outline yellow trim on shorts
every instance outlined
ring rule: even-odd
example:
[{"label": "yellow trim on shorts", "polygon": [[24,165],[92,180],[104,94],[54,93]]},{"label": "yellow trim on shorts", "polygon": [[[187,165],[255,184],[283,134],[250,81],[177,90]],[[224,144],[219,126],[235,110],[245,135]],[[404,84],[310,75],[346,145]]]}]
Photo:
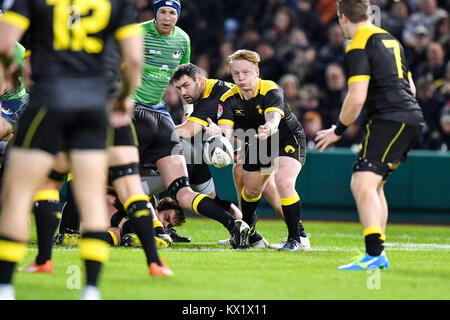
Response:
[{"label": "yellow trim on shorts", "polygon": [[124,26],[116,30],[114,34],[115,39],[119,41],[123,40],[123,39],[139,35],[142,35],[143,31],[143,27],[135,23],[130,25]]},{"label": "yellow trim on shorts", "polygon": [[46,190],[41,190],[36,192],[34,197],[33,202],[44,201],[52,200],[56,201],[60,201],[60,198],[58,190],[50,189]]},{"label": "yellow trim on shorts", "polygon": [[22,31],[26,31],[29,27],[30,23],[30,20],[26,17],[22,15],[12,11],[6,11],[3,16],[2,21],[14,26],[22,30]]},{"label": "yellow trim on shorts", "polygon": [[247,198],[245,195],[244,188],[243,186],[241,193],[242,198],[247,202],[254,202],[259,201],[262,195],[263,194],[261,194],[255,198]]},{"label": "yellow trim on shorts", "polygon": [[43,108],[41,108],[36,115],[26,133],[22,147],[27,148],[29,148],[31,144],[32,139],[36,131],[44,117],[47,111]]},{"label": "yellow trim on shorts", "polygon": [[383,164],[387,155],[390,150],[390,149],[394,143],[398,138],[403,130],[405,126],[405,122],[404,124],[403,122],[401,127],[394,138],[393,139],[388,146],[381,160],[381,161]]},{"label": "yellow trim on shorts", "polygon": [[371,226],[363,230],[363,235],[366,236],[372,234],[382,234],[381,227],[377,225],[373,225],[375,226]]},{"label": "yellow trim on shorts", "polygon": [[18,242],[6,240],[0,240],[0,260],[11,262],[20,262],[25,256],[27,248],[27,244],[22,242]]},{"label": "yellow trim on shorts", "polygon": [[295,193],[294,195],[288,198],[280,198],[280,199],[282,206],[288,206],[296,203],[300,201],[300,197],[299,197],[298,193]]},{"label": "yellow trim on shorts", "polygon": [[137,146],[138,148],[139,144],[137,133],[133,122],[131,121],[130,120],[130,125],[132,132],[133,137],[135,145],[136,146]]},{"label": "yellow trim on shorts", "polygon": [[109,256],[109,244],[103,240],[88,238],[82,238],[79,242],[80,254],[82,259],[85,260],[97,261],[98,262],[103,263],[107,261]]},{"label": "yellow trim on shorts", "polygon": [[209,196],[205,194],[198,194],[194,199],[192,203],[192,208],[195,213],[199,214],[198,210],[197,210],[199,203],[205,198]]},{"label": "yellow trim on shorts", "polygon": [[367,133],[366,136],[364,145],[363,158],[365,158],[366,157],[368,141],[370,134],[370,126],[371,122],[369,122],[366,126]]},{"label": "yellow trim on shorts", "polygon": [[126,211],[130,205],[134,202],[139,201],[148,201],[151,199],[145,194],[137,194],[129,197],[126,201],[123,206]]}]

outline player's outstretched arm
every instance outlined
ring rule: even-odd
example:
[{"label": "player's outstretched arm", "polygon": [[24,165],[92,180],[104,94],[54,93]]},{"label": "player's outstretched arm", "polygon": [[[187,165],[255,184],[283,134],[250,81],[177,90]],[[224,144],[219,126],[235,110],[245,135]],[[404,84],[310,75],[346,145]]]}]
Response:
[{"label": "player's outstretched arm", "polygon": [[269,137],[274,134],[278,131],[278,127],[281,120],[282,115],[278,112],[274,111],[270,111],[265,114],[265,118],[266,122],[265,124],[258,127],[258,134],[255,135],[255,137],[262,140],[266,140]]},{"label": "player's outstretched arm", "polygon": [[339,122],[337,126],[334,125],[328,129],[319,131],[315,139],[316,144],[315,149],[320,149],[321,153],[329,146],[339,140],[346,129],[349,126],[358,118],[364,105],[367,95],[369,83],[368,79],[363,81],[353,82],[349,84],[349,90],[343,104],[339,118]]}]

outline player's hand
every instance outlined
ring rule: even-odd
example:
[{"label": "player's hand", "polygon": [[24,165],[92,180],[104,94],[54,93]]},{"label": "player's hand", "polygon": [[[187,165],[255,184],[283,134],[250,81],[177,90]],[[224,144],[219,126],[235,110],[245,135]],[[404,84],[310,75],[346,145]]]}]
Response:
[{"label": "player's hand", "polygon": [[320,152],[324,151],[328,146],[334,143],[339,140],[341,136],[336,135],[334,131],[336,127],[334,124],[331,128],[324,130],[319,131],[316,136],[315,141],[316,142],[315,149],[320,149]]},{"label": "player's hand", "polygon": [[111,108],[110,119],[110,123],[112,127],[117,128],[122,127],[129,124],[131,120],[132,113],[134,106],[133,100],[129,96],[124,98],[117,98],[113,100]]},{"label": "player's hand", "polygon": [[264,124],[266,125],[260,125],[258,128],[258,134],[255,134],[255,137],[261,140],[265,140],[277,131],[277,129],[273,129],[268,125]]},{"label": "player's hand", "polygon": [[208,126],[202,126],[205,133],[209,135],[209,136],[222,135],[222,131],[218,125],[213,122],[210,118],[207,118]]}]

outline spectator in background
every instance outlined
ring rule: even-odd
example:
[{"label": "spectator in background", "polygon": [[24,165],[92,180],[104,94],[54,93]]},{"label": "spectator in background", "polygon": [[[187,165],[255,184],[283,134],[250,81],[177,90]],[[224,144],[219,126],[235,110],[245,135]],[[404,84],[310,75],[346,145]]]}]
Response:
[{"label": "spectator in background", "polygon": [[313,150],[315,146],[314,138],[316,137],[318,131],[322,130],[323,128],[322,118],[320,114],[318,112],[314,111],[309,111],[304,114],[302,122],[302,125],[304,129],[306,140],[306,145],[309,150]]},{"label": "spectator in background", "polygon": [[334,20],[337,21],[337,4],[335,0],[318,0],[316,5],[316,9],[318,12],[320,16],[321,22],[324,27],[328,26],[330,22]]},{"label": "spectator in background", "polygon": [[297,51],[302,48],[309,46],[309,42],[306,33],[300,29],[296,28],[291,31],[290,40],[288,44],[278,49],[277,55],[284,61],[285,61],[286,65],[290,65],[294,60],[296,56]]},{"label": "spectator in background", "polygon": [[419,12],[413,13],[407,21],[404,29],[402,33],[403,42],[408,46],[414,46],[415,42],[414,33],[414,28],[420,25],[422,25],[427,28],[430,35],[434,34],[435,27],[437,22],[442,18],[448,16],[446,11],[437,7],[437,0],[420,0],[419,5],[420,9]]},{"label": "spectator in background", "polygon": [[430,37],[429,32],[427,28],[423,26],[417,26],[414,30],[414,37],[413,46],[405,48],[406,52],[406,57],[408,65],[412,71],[414,80],[418,80],[417,72],[417,68],[421,62],[426,61],[426,52],[431,40]]},{"label": "spectator in background", "polygon": [[392,1],[390,6],[389,11],[381,11],[381,28],[386,30],[398,39],[402,39],[402,33],[405,26],[407,20],[411,14],[411,9],[409,4],[407,0],[400,0],[396,1]]},{"label": "spectator in background", "polygon": [[438,150],[445,152],[450,151],[450,103],[448,103],[446,107],[442,109],[440,117],[440,127],[432,132],[431,132],[429,140],[427,145],[427,149]]},{"label": "spectator in background", "polygon": [[433,79],[429,76],[424,76],[419,79],[417,83],[417,99],[422,110],[426,123],[426,127],[424,131],[424,137],[426,141],[431,133],[439,127],[439,117],[441,108],[444,104],[444,100],[440,95],[433,83]]},{"label": "spectator in background", "polygon": [[418,66],[417,71],[417,76],[419,77],[424,76],[429,74],[431,75],[436,87],[442,85],[445,74],[445,60],[444,62],[445,55],[444,51],[440,43],[434,42],[428,46],[427,51],[427,60],[423,62]]},{"label": "spectator in background", "polygon": [[167,87],[164,94],[163,99],[165,103],[167,109],[175,124],[176,125],[181,124],[184,113],[183,104],[177,91],[177,90],[174,85],[170,83]]},{"label": "spectator in background", "polygon": [[328,28],[327,32],[328,38],[328,43],[319,49],[318,58],[321,64],[326,65],[330,63],[337,63],[342,64],[344,63],[345,45],[345,37],[341,27],[340,27],[338,23],[332,23]]},{"label": "spectator in background", "polygon": [[294,12],[288,7],[283,6],[276,10],[273,20],[272,27],[263,34],[263,38],[273,43],[277,43],[278,46],[283,46],[289,43],[290,32],[295,28],[296,24],[296,18]]},{"label": "spectator in background", "polygon": [[278,82],[281,77],[285,74],[287,69],[285,65],[282,60],[278,58],[275,54],[275,49],[272,43],[268,41],[262,41],[257,47],[257,52],[260,57],[259,70],[261,78]]},{"label": "spectator in background", "polygon": [[195,63],[202,71],[206,77],[209,77],[211,73],[211,59],[209,55],[207,54],[201,54],[196,58]]},{"label": "spectator in background", "polygon": [[298,80],[296,76],[292,74],[285,74],[279,81],[279,85],[284,91],[290,110],[296,115],[297,119],[301,119],[301,114],[300,116],[301,108],[301,102],[299,93],[300,85]]},{"label": "spectator in background", "polygon": [[326,66],[325,76],[326,82],[325,99],[324,107],[322,110],[324,126],[329,127],[336,121],[334,120],[338,118],[340,110],[344,100],[347,93],[347,85],[344,71],[342,65],[333,63]]},{"label": "spectator in background", "polygon": [[450,101],[450,61],[448,61],[446,67],[445,77],[442,85],[439,90],[440,94],[444,99],[446,102]]},{"label": "spectator in background", "polygon": [[316,59],[317,53],[315,48],[309,44],[305,44],[296,50],[296,54],[294,59],[290,65],[288,66],[288,70],[292,73],[296,75],[301,83],[313,83],[322,86],[324,82],[323,65]]},{"label": "spectator in background", "polygon": [[315,9],[313,0],[295,0],[295,4],[297,20],[297,27],[303,30],[309,35],[309,39],[313,44],[317,45],[321,44],[324,40],[324,29],[321,23],[319,14]]},{"label": "spectator in background", "polygon": [[257,28],[252,26],[244,30],[242,35],[238,40],[237,47],[250,50],[255,51],[258,44],[261,40],[261,35]]},{"label": "spectator in background", "polygon": [[443,48],[446,53],[445,56],[445,60],[448,61],[450,60],[450,17],[448,16],[443,18],[442,18],[437,22],[434,36],[433,40],[441,44]]},{"label": "spectator in background", "polygon": [[299,115],[301,115],[297,118],[301,121],[303,120],[303,116],[306,112],[311,111],[315,111],[321,114],[320,101],[321,103],[320,96],[320,91],[318,86],[314,84],[306,84],[299,90],[300,102],[300,106]]},{"label": "spectator in background", "polygon": [[233,81],[228,61],[228,57],[235,51],[233,43],[231,40],[227,40],[223,42],[222,42],[220,46],[219,53],[220,51],[220,60],[218,64],[217,73],[216,78],[225,81],[232,83],[233,83]]}]

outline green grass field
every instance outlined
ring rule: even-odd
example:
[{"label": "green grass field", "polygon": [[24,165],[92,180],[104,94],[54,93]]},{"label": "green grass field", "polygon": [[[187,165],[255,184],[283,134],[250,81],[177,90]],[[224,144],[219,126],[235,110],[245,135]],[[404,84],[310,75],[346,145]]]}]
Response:
[{"label": "green grass field", "polygon": [[[177,229],[180,234],[190,236],[192,241],[188,244],[174,244],[168,249],[160,250],[160,256],[166,257],[168,264],[175,273],[172,278],[153,278],[149,276],[143,251],[138,248],[115,248],[111,250],[110,259],[104,268],[100,282],[103,299],[211,300],[263,300],[354,299],[450,299],[450,227],[406,225],[388,225],[386,250],[390,263],[390,269],[373,272],[344,272],[336,270],[339,265],[349,263],[358,250],[364,249],[361,228],[358,223],[304,222],[311,239],[312,250],[306,252],[284,253],[272,249],[234,250],[217,245],[217,240],[227,238],[228,234],[219,224],[211,220],[189,218],[185,225]],[[76,248],[56,247],[53,253],[54,271],[53,275],[15,273],[16,299],[78,299],[80,292],[77,286],[84,281],[84,276],[79,274],[80,266],[79,253]],[[280,242],[286,235],[285,227],[280,220],[260,220],[257,227],[269,242]],[[36,245],[32,244],[25,259],[19,266],[26,266],[32,262],[37,252]]]}]

